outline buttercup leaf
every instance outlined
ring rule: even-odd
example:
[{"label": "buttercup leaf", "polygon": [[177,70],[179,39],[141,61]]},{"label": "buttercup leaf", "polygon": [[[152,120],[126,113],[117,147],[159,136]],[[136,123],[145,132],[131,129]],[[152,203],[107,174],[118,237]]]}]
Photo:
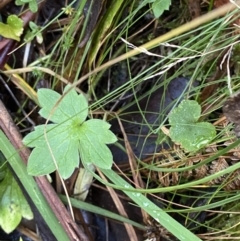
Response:
[{"label": "buttercup leaf", "polygon": [[38,90],[37,94],[40,105],[42,108],[39,112],[40,115],[46,119],[50,118],[53,122],[57,121],[59,121],[58,117],[59,118],[62,118],[61,113],[61,112],[57,107],[53,110],[54,107],[59,100],[60,100],[61,96],[60,94],[50,89],[45,89],[43,88]]},{"label": "buttercup leaf", "polygon": [[[65,125],[61,125],[61,126],[57,124],[50,124],[48,125],[40,125],[36,127],[35,127],[34,131],[30,133],[23,139],[23,143],[28,146],[31,147],[45,147],[46,143],[46,137],[48,141],[48,142],[52,142],[52,140],[57,139],[57,140],[61,137],[59,136],[63,136],[63,139],[68,138],[69,133],[68,132],[69,126]],[[44,132],[46,132],[46,135],[44,135]]]},{"label": "buttercup leaf", "polygon": [[2,37],[13,39],[17,41],[20,41],[20,37],[23,32],[23,21],[15,15],[10,15],[7,19],[7,24],[1,23],[0,24],[0,35],[4,36]]},{"label": "buttercup leaf", "polygon": [[35,0],[16,0],[15,3],[16,5],[20,6],[28,3],[29,5],[30,10],[35,13],[36,11],[37,13],[38,8],[37,1]]},{"label": "buttercup leaf", "polygon": [[[86,119],[88,112],[88,105],[87,101],[83,95],[78,95],[74,89],[70,90],[61,100],[61,95],[54,91],[49,89],[40,89],[37,94],[38,94],[39,101],[42,108],[39,113],[43,117],[47,119],[48,118],[52,121],[56,123],[60,123],[64,122],[69,121],[71,122],[76,121],[80,123],[84,121]],[[66,88],[65,91],[66,93]]]},{"label": "buttercup leaf", "polygon": [[38,176],[45,175],[52,172],[56,170],[56,167],[54,163],[56,161],[58,168],[59,173],[62,178],[67,179],[73,172],[75,168],[79,165],[78,142],[73,142],[69,138],[64,140],[57,146],[50,145],[51,150],[49,150],[49,146],[46,145],[40,148],[41,147],[34,148],[30,155],[27,170],[30,175]]},{"label": "buttercup leaf", "polygon": [[159,18],[163,13],[165,10],[169,10],[169,8],[171,4],[171,0],[154,0],[152,6],[152,8],[155,18]]},{"label": "buttercup leaf", "polygon": [[212,141],[212,139],[216,136],[216,132],[215,128],[212,124],[205,122],[197,122],[200,116],[201,112],[201,108],[199,104],[195,101],[185,100],[180,103],[180,105],[172,111],[169,115],[169,122],[171,126],[169,135],[173,141],[177,143],[182,145],[185,150],[190,151],[196,151],[205,146]]},{"label": "buttercup leaf", "polygon": [[81,159],[84,163],[88,165],[93,164],[98,167],[104,169],[111,169],[113,160],[113,157],[111,152],[109,148],[104,144],[95,140],[89,139],[88,135],[83,132],[81,137],[79,149],[80,149],[80,155]]},{"label": "buttercup leaf", "polygon": [[108,123],[104,121],[97,119],[92,119],[83,123],[80,128],[78,134],[79,134],[79,138],[81,141],[82,135],[83,133],[87,133],[89,139],[94,140],[92,139],[96,139],[100,142],[107,144],[113,143],[117,141],[117,139],[116,137],[109,129],[111,125]]},{"label": "buttercup leaf", "polygon": [[28,173],[32,175],[45,175],[57,170],[64,179],[70,177],[74,170],[79,164],[79,154],[82,162],[88,165],[93,164],[101,168],[110,169],[112,165],[113,160],[111,152],[106,145],[117,141],[116,136],[109,130],[110,126],[106,121],[94,119],[86,121],[85,120],[88,114],[88,104],[86,99],[82,94],[78,95],[76,91],[67,86],[64,91],[65,94],[62,96],[54,91],[47,89],[40,89],[38,92],[39,101],[42,108],[39,113],[45,118],[47,118],[56,124],[41,125],[36,127],[34,131],[30,133],[23,139],[23,143],[28,146],[34,148],[28,160]]},{"label": "buttercup leaf", "polygon": [[176,125],[180,124],[193,123],[197,122],[200,117],[201,113],[201,108],[199,104],[195,101],[191,100],[183,100],[179,105],[179,106],[172,111],[169,116],[169,121],[170,125]]},{"label": "buttercup leaf", "polygon": [[[1,172],[4,168],[4,176],[2,180],[1,179],[0,192],[0,225],[5,232],[8,233],[12,232],[19,224],[22,218],[23,217],[27,219],[31,219],[33,218],[33,214],[20,188],[18,184],[14,178],[10,170],[10,169],[3,165],[0,169],[1,169]],[[0,163],[2,163],[1,159]]]},{"label": "buttercup leaf", "polygon": [[38,176],[40,176],[48,174],[54,172],[56,169],[56,165],[55,167],[53,159],[48,150],[47,144],[46,146],[34,148],[29,157],[27,169],[29,175]]},{"label": "buttercup leaf", "polygon": [[[72,139],[69,130],[69,126],[64,125],[52,124],[46,125],[41,125],[35,128],[35,130],[23,139],[24,144],[32,147],[36,147],[30,155],[28,165],[28,173],[32,175],[44,175],[53,171],[56,170],[56,165],[58,166],[58,170],[60,174],[63,178],[68,178],[72,173],[74,169],[79,165],[78,150],[78,142]],[[37,162],[34,160],[43,158],[44,162],[39,161]],[[44,131],[47,133],[44,136]],[[66,162],[68,166],[66,169]],[[67,158],[71,157],[71,159]]]},{"label": "buttercup leaf", "polygon": [[88,164],[93,164],[101,168],[106,169],[111,169],[113,159],[112,154],[108,147],[104,144],[108,144],[116,142],[117,140],[116,136],[109,130],[110,126],[107,122],[101,120],[93,119],[83,123],[80,128],[78,132],[79,137],[80,141],[80,152],[81,160]]},{"label": "buttercup leaf", "polygon": [[170,136],[174,142],[179,143],[187,150],[190,151],[196,151],[205,146],[215,137],[216,133],[215,128],[212,124],[205,122],[200,122],[198,123],[185,125],[178,125],[170,128]]}]

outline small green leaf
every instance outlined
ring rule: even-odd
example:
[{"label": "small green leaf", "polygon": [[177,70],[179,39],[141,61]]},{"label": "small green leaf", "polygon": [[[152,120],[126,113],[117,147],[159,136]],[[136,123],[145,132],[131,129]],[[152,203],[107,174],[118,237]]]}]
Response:
[{"label": "small green leaf", "polygon": [[33,22],[31,21],[30,20],[29,25],[30,30],[28,30],[24,37],[24,41],[29,42],[31,41],[36,37],[37,42],[40,44],[43,42],[43,37],[40,31],[42,29]]},{"label": "small green leaf", "polygon": [[[49,174],[57,169],[61,177],[65,179],[71,176],[75,168],[79,165],[78,142],[75,142],[68,138],[64,140],[59,135],[59,139],[56,147],[54,144],[46,145],[42,147],[37,147],[31,152],[28,163],[27,170],[30,175],[39,176]],[[58,169],[55,167],[55,160],[58,167]],[[50,145],[50,150],[49,148]]]},{"label": "small green leaf", "polygon": [[29,4],[29,8],[33,13],[37,12],[38,8],[37,1],[35,0],[16,0],[15,3],[17,6],[21,6],[28,3]]},{"label": "small green leaf", "polygon": [[31,219],[33,218],[33,214],[18,184],[14,178],[9,168],[5,165],[0,168],[2,173],[3,171],[4,173],[4,177],[2,181],[0,183],[0,225],[5,232],[8,233],[12,232],[19,224],[22,218],[23,217],[27,219]]},{"label": "small green leaf", "polygon": [[104,121],[94,119],[96,120],[90,120],[83,123],[79,129],[78,133],[80,141],[80,153],[81,159],[84,163],[88,164],[93,164],[101,168],[106,169],[110,169],[112,165],[113,159],[112,154],[108,147],[104,144],[108,144],[116,142],[117,140],[116,136],[111,132],[109,131],[110,125]]},{"label": "small green leaf", "polygon": [[155,18],[159,18],[165,10],[169,10],[169,8],[171,4],[171,0],[155,0],[152,4],[152,8]]},{"label": "small green leaf", "polygon": [[[64,132],[67,127],[66,125],[66,128],[60,127],[62,128],[58,128],[59,125],[54,124],[51,124],[47,125],[40,125],[35,127],[34,131],[33,131],[26,136],[23,140],[23,143],[28,146],[31,147],[45,147],[46,145],[46,138],[47,136],[48,141],[52,141],[49,139],[56,138],[60,135],[59,134],[65,133]],[[44,132],[46,132],[46,137],[45,138]],[[49,135],[49,133],[51,134],[52,132],[52,135]]]},{"label": "small green leaf", "polygon": [[20,37],[23,32],[23,21],[15,15],[10,15],[7,19],[7,24],[1,23],[0,24],[0,35],[4,36],[2,37],[13,39],[17,41],[20,41]]},{"label": "small green leaf", "polygon": [[[36,127],[35,130],[24,138],[23,143],[31,147],[36,147],[31,153],[29,158],[28,165],[27,169],[29,174],[35,176],[44,175],[52,172],[56,170],[56,166],[58,166],[58,170],[61,176],[65,179],[69,177],[72,173],[75,168],[79,165],[78,148],[78,142],[71,138],[69,131],[69,126],[63,125],[50,124],[48,125],[41,125]],[[54,161],[57,161],[55,165]],[[44,131],[46,133],[44,136]],[[44,160],[43,162],[40,160]]]},{"label": "small green leaf", "polygon": [[28,146],[34,148],[29,158],[27,170],[30,175],[46,175],[58,169],[59,173],[64,179],[68,178],[79,164],[79,154],[83,163],[89,164],[93,164],[99,167],[107,169],[111,168],[113,160],[111,152],[106,145],[117,141],[116,136],[109,130],[110,126],[108,123],[102,120],[94,119],[84,122],[88,114],[88,104],[86,98],[82,95],[78,95],[76,91],[68,86],[64,89],[64,95],[62,96],[54,91],[47,89],[40,89],[38,92],[39,101],[42,108],[39,113],[45,118],[48,118],[52,121],[59,124],[42,125],[35,127],[34,131],[30,133],[23,139],[23,143]]},{"label": "small green leaf", "polygon": [[54,91],[49,89],[40,89],[37,94],[40,104],[43,108],[39,112],[42,117],[46,118],[46,119],[50,117],[50,120],[56,123],[59,123],[69,121],[71,122],[76,121],[80,123],[84,121],[86,119],[88,112],[88,104],[86,98],[82,95],[78,95],[74,89],[70,90],[64,97],[60,102],[61,96],[61,95]]},{"label": "small green leaf", "polygon": [[193,123],[197,122],[200,117],[201,113],[201,107],[196,101],[190,100],[183,100],[179,105],[179,106],[172,111],[169,116],[169,121],[170,125],[182,124]]},{"label": "small green leaf", "polygon": [[33,1],[29,1],[29,8],[33,13],[37,12],[38,8],[37,1],[35,0],[31,0]]},{"label": "small green leaf", "polygon": [[205,122],[197,122],[200,117],[201,112],[201,108],[199,104],[195,101],[185,100],[180,103],[180,105],[172,111],[169,115],[169,122],[171,126],[170,131],[170,136],[173,141],[180,144],[188,151],[196,151],[205,146],[212,141],[212,139],[216,136],[216,132],[215,128],[212,124]]},{"label": "small green leaf", "polygon": [[113,143],[117,141],[117,139],[115,135],[110,131],[109,130],[111,126],[110,124],[102,120],[96,119],[92,119],[83,123],[78,133],[79,134],[79,138],[81,141],[82,133],[84,132],[88,134],[89,138],[93,139],[97,139],[100,142],[107,144]]}]

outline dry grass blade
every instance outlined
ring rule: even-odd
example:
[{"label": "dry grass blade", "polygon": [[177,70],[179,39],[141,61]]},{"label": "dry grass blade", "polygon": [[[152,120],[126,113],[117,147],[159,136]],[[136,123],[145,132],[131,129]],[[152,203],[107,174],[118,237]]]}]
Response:
[{"label": "dry grass blade", "polygon": [[[126,149],[128,157],[129,163],[131,170],[131,171],[136,188],[145,188],[145,186],[141,177],[141,173],[138,170],[138,166],[136,162],[136,158],[132,150],[132,148],[129,142],[125,131],[120,119],[117,117],[119,125],[123,135]],[[142,209],[141,210],[144,222],[147,223],[148,218],[149,220],[149,215]]]}]

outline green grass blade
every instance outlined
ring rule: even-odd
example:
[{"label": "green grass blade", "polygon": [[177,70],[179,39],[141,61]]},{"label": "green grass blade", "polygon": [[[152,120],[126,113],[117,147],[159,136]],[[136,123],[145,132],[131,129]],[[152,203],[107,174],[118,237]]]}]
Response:
[{"label": "green grass blade", "polygon": [[[195,235],[179,223],[164,211],[158,207],[158,206],[153,203],[146,197],[140,193],[127,191],[123,190],[123,192],[127,195],[142,209],[143,209],[152,217],[170,232],[180,240],[183,241],[189,240],[194,241],[199,241],[202,239],[200,239]],[[121,186],[125,188],[129,188],[133,189],[133,187],[129,185],[126,181],[119,176],[112,170],[107,170],[101,169],[102,172],[115,184]]]},{"label": "green grass blade", "polygon": [[[127,218],[112,212],[107,210],[93,205],[80,200],[74,199],[75,198],[70,198],[70,203],[71,201],[72,206],[86,211],[101,215],[105,217],[109,217],[109,218],[117,220],[117,221],[127,223],[131,225],[140,229],[145,230],[146,228],[145,226],[135,222]],[[62,195],[59,195],[60,199],[65,203],[68,204],[66,196]]]}]

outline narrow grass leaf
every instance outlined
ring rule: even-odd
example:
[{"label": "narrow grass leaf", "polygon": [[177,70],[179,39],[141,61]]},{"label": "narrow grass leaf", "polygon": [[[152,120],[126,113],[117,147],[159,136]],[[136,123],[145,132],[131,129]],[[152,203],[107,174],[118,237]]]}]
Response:
[{"label": "narrow grass leaf", "polygon": [[[138,206],[144,210],[158,222],[181,241],[202,241],[199,238],[186,228],[184,227],[164,211],[142,194],[137,192],[137,189],[135,193],[134,188],[130,185],[123,179],[113,171],[111,170],[101,170],[113,183],[124,188],[123,192],[131,198]],[[125,190],[129,188],[129,191]]]}]

